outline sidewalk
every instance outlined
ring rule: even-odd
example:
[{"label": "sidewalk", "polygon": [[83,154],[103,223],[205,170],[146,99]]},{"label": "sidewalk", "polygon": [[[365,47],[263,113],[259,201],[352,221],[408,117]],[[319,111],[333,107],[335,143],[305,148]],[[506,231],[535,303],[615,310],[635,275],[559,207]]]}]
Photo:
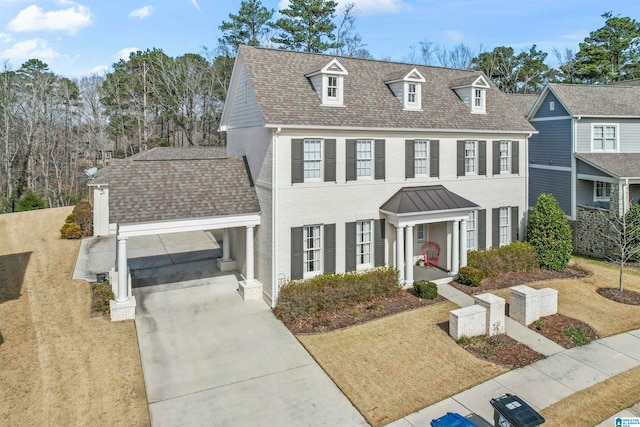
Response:
[{"label": "sidewalk", "polygon": [[[508,335],[549,357],[522,368],[515,369],[389,424],[390,427],[405,427],[428,426],[431,420],[438,418],[449,412],[456,412],[464,416],[475,413],[491,423],[493,419],[493,408],[490,403],[490,398],[502,396],[507,393],[518,395],[535,409],[539,411],[573,394],[630,369],[640,365],[640,329],[627,332],[594,341],[585,346],[569,349],[565,349],[507,317],[506,330]],[[459,305],[466,306],[473,304],[473,298],[448,285],[439,285],[439,294]],[[640,405],[636,405],[615,416],[638,416]],[[607,419],[601,426],[611,426],[616,425]]]}]

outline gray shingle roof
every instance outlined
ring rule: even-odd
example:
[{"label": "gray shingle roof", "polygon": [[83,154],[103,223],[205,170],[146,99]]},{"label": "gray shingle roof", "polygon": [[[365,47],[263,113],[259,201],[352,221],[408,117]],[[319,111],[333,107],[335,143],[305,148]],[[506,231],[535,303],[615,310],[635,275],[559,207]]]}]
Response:
[{"label": "gray shingle roof", "polygon": [[506,94],[507,96],[514,105],[526,118],[534,105],[539,96],[535,94]]},{"label": "gray shingle roof", "polygon": [[595,86],[591,85],[568,84],[549,84],[549,87],[573,116],[585,116],[640,117],[640,86],[608,85]]},{"label": "gray shingle roof", "polygon": [[640,177],[640,153],[582,153],[576,154],[576,158],[583,160],[592,165],[601,169],[616,178],[636,178]]},{"label": "gray shingle roof", "polygon": [[[130,223],[244,214],[260,212],[259,202],[243,157],[224,158],[220,156],[219,146],[216,151],[209,147],[189,148],[153,149],[129,159],[111,164],[108,168],[110,222]],[[194,159],[195,154],[204,156]]]},{"label": "gray shingle roof", "polygon": [[467,209],[477,208],[478,205],[450,191],[441,185],[434,185],[432,186],[408,187],[402,188],[396,193],[380,207],[381,210],[398,214],[429,212],[441,211],[446,210]]},{"label": "gray shingle roof", "polygon": [[[455,79],[477,77],[477,72],[345,57],[337,58],[349,73],[344,79],[344,108],[321,106],[321,101],[305,76],[308,71],[331,61],[335,56],[240,46],[238,57],[243,58],[265,123],[269,125],[348,127],[412,129],[442,129],[516,131],[530,132],[535,130],[492,83],[487,95],[486,106],[487,114],[473,114],[450,86]],[[422,91],[422,111],[406,111],[384,82],[390,76],[406,73],[415,66],[426,79]]]}]

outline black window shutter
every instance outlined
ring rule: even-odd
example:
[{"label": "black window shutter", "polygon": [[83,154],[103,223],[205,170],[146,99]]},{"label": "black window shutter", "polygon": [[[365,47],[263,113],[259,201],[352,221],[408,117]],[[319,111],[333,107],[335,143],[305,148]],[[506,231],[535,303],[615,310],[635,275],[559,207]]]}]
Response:
[{"label": "black window shutter", "polygon": [[487,175],[486,168],[486,141],[478,141],[478,150],[479,154],[478,158],[479,168],[478,175]]},{"label": "black window shutter", "polygon": [[345,271],[352,271],[356,270],[356,222],[350,222],[345,224],[345,241],[346,243],[345,248]]},{"label": "black window shutter", "polygon": [[324,182],[336,182],[336,139],[325,139],[324,142]]},{"label": "black window shutter", "polygon": [[493,141],[493,156],[492,154],[493,162],[493,175],[499,175],[500,173],[500,141]]},{"label": "black window shutter", "polygon": [[516,205],[515,207],[511,207],[511,242],[514,242],[518,240],[519,222],[519,209]]},{"label": "black window shutter", "polygon": [[292,183],[300,183],[304,182],[304,166],[303,139],[293,139],[292,142],[292,150],[291,148],[292,156],[291,175]]},{"label": "black window shutter", "polygon": [[405,140],[405,178],[415,178],[415,140]]},{"label": "black window shutter", "polygon": [[335,273],[336,269],[336,228],[335,224],[324,224],[323,228],[324,230],[324,273]]},{"label": "black window shutter", "polygon": [[429,176],[432,177],[439,177],[439,141],[437,140],[430,141],[429,154],[430,157],[429,162],[430,162],[429,169],[430,169]]},{"label": "black window shutter", "polygon": [[519,174],[519,141],[512,141],[511,144],[511,173],[514,174]]},{"label": "black window shutter", "polygon": [[384,243],[385,233],[385,219],[379,220],[374,220],[374,266],[385,266],[385,247]]},{"label": "black window shutter", "polygon": [[465,141],[463,140],[458,140],[457,143],[457,175],[458,177],[466,175],[465,174]]},{"label": "black window shutter", "polygon": [[478,243],[477,244],[478,249],[486,249],[486,210],[484,209],[482,210],[478,210],[477,215],[477,219],[478,223],[477,228]]},{"label": "black window shutter", "polygon": [[303,278],[303,245],[304,241],[303,234],[303,227],[292,227],[291,230],[291,279],[294,280]]},{"label": "black window shutter", "polygon": [[375,155],[374,176],[375,179],[385,179],[385,140],[375,140],[374,157]]},{"label": "black window shutter", "polygon": [[500,217],[500,208],[494,208],[492,211],[492,246],[497,247],[500,245],[500,223],[499,225]]},{"label": "black window shutter", "polygon": [[356,159],[356,140],[346,139],[346,180],[348,181],[357,180]]}]

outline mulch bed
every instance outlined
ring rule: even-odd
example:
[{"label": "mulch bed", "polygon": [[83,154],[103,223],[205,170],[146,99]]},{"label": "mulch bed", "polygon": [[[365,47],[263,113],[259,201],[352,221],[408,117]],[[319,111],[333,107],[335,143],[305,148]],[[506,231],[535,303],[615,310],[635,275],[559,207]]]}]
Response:
[{"label": "mulch bed", "polygon": [[523,367],[535,362],[544,358],[542,354],[536,352],[525,345],[504,334],[491,337],[483,336],[462,339],[459,343],[463,348],[479,358],[513,369]]},{"label": "mulch bed", "polygon": [[446,301],[446,299],[439,295],[436,299],[432,300],[422,299],[416,296],[415,292],[412,289],[408,290],[401,290],[396,296],[380,298],[345,309],[331,312],[318,313],[314,315],[291,322],[285,322],[285,324],[290,331],[295,334],[310,333],[318,333],[332,331],[363,323],[380,318],[402,312],[419,308]]},{"label": "mulch bed", "polygon": [[631,305],[640,305],[640,293],[634,291],[628,290],[620,290],[616,288],[598,288],[597,291],[600,295],[616,302]]},{"label": "mulch bed", "polygon": [[563,271],[552,271],[539,269],[531,271],[508,273],[493,277],[485,278],[478,287],[473,287],[461,284],[455,281],[450,282],[449,284],[459,290],[467,294],[472,295],[486,292],[492,290],[505,288],[523,284],[547,280],[568,279],[585,277],[591,273],[588,270],[578,265],[571,265]]},{"label": "mulch bed", "polygon": [[[541,318],[540,320],[529,325],[529,329],[533,330],[558,344],[563,347],[569,349],[590,342],[598,337],[594,330],[587,324],[579,320],[558,314]],[[570,337],[570,331],[581,331],[586,341],[582,343],[578,343]]]}]

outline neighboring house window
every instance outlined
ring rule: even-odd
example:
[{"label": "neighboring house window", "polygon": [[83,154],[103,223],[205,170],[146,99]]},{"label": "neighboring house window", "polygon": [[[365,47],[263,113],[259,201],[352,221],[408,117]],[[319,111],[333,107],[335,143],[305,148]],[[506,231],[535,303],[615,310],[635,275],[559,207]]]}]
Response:
[{"label": "neighboring house window", "polygon": [[465,175],[472,175],[476,173],[476,164],[477,160],[476,145],[476,141],[465,141],[465,153],[464,151],[465,159]]},{"label": "neighboring house window", "polygon": [[609,202],[611,194],[611,184],[604,182],[598,181],[594,183],[594,201],[602,201]]},{"label": "neighboring house window", "polygon": [[373,140],[357,140],[356,145],[356,161],[357,177],[372,177],[373,152]]},{"label": "neighboring house window", "polygon": [[593,151],[617,151],[618,143],[618,125],[593,125],[592,134],[593,135],[592,142]]},{"label": "neighboring house window", "polygon": [[315,139],[305,139],[303,148],[304,152],[304,180],[317,180],[321,179],[322,153],[322,141]]},{"label": "neighboring house window", "polygon": [[554,101],[550,101],[549,104],[549,109],[550,111],[554,111],[555,109],[555,103]]},{"label": "neighboring house window", "polygon": [[499,245],[501,246],[510,243],[510,217],[509,213],[510,209],[508,207],[504,207],[499,209]]},{"label": "neighboring house window", "polygon": [[510,173],[510,158],[509,149],[510,141],[500,141],[499,148],[499,153],[500,173]]},{"label": "neighboring house window", "polygon": [[417,85],[414,83],[409,83],[408,86],[408,103],[413,105],[416,104],[417,100]]},{"label": "neighboring house window", "polygon": [[415,176],[426,176],[428,173],[428,168],[429,160],[428,156],[429,150],[429,140],[415,140],[414,146],[415,154],[414,152],[415,164]]},{"label": "neighboring house window", "polygon": [[476,227],[477,220],[476,222],[477,211],[471,211],[469,215],[467,222],[467,250],[473,250],[477,248],[476,237],[476,231],[477,225]]},{"label": "neighboring house window", "polygon": [[417,242],[423,242],[427,240],[427,224],[419,224],[416,226],[417,234]]},{"label": "neighboring house window", "polygon": [[372,229],[372,221],[358,221],[356,224],[356,251],[357,267],[359,268],[372,266],[372,244],[373,240]]},{"label": "neighboring house window", "polygon": [[336,76],[331,75],[327,77],[327,96],[328,98],[337,99],[338,97],[338,77]]},{"label": "neighboring house window", "polygon": [[303,271],[305,276],[312,276],[322,272],[322,236],[321,238],[322,229],[322,225],[313,225],[303,227]]}]

